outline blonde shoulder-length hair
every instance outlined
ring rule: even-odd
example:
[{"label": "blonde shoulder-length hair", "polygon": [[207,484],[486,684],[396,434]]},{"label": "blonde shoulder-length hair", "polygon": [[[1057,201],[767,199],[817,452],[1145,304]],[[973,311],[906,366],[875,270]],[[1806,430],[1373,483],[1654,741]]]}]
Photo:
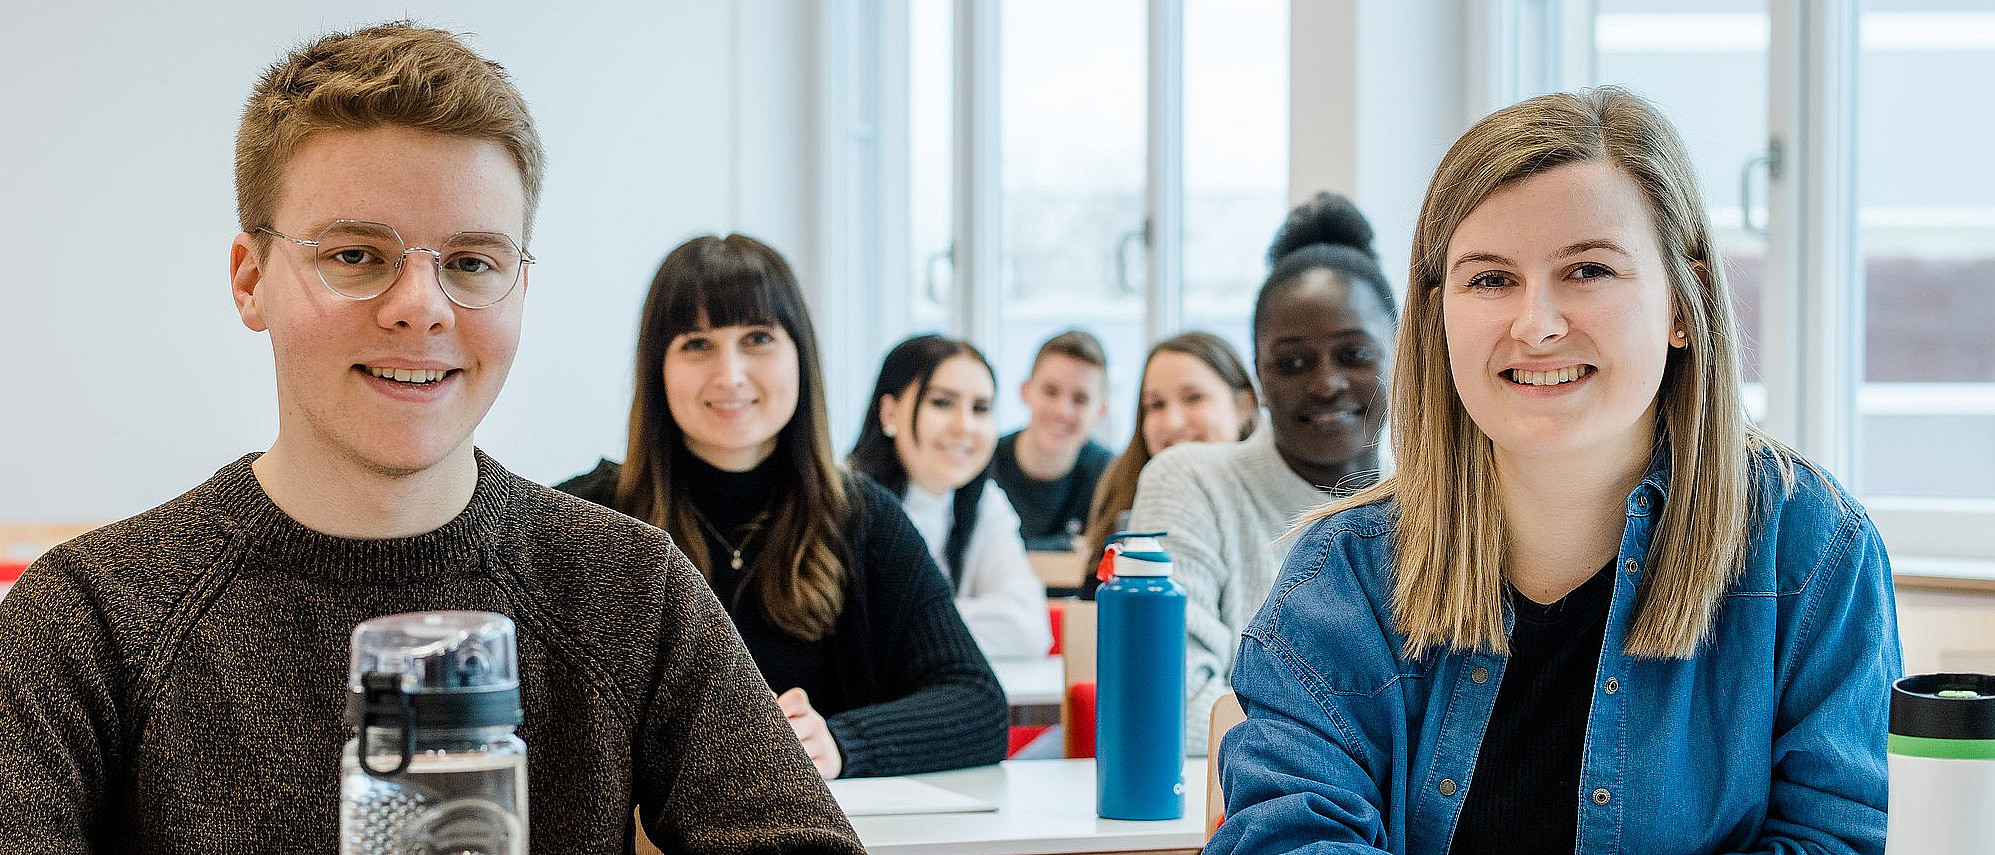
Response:
[{"label": "blonde shoulder-length hair", "polygon": [[1475,124],[1450,149],[1433,175],[1417,222],[1392,387],[1392,441],[1396,472],[1376,485],[1313,513],[1304,524],[1351,507],[1391,500],[1397,505],[1393,608],[1408,658],[1438,647],[1508,653],[1503,621],[1505,526],[1497,493],[1492,441],[1468,415],[1451,379],[1440,295],[1448,245],[1459,224],[1498,188],[1569,163],[1604,160],[1634,179],[1647,197],[1666,267],[1674,318],[1687,334],[1686,347],[1672,349],[1658,393],[1656,435],[1670,471],[1670,494],[1656,527],[1624,651],[1631,656],[1688,658],[1709,634],[1724,592],[1743,566],[1753,508],[1753,457],[1768,452],[1791,487],[1793,454],[1749,422],[1742,401],[1738,325],[1690,158],[1675,130],[1655,105],[1619,87],[1603,87],[1579,93],[1542,95],[1497,111]]}]

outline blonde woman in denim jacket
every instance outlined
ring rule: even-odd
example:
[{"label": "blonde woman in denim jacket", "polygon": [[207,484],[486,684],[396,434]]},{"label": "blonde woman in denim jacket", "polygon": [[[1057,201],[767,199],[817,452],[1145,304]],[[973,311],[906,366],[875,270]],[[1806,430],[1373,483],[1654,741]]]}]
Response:
[{"label": "blonde woman in denim jacket", "polygon": [[1888,560],[1867,515],[1833,480],[1748,423],[1740,396],[1738,329],[1689,160],[1676,133],[1653,105],[1620,89],[1537,97],[1488,116],[1457,141],[1436,172],[1417,226],[1393,388],[1395,473],[1375,487],[1324,509],[1300,535],[1267,602],[1245,632],[1232,680],[1248,716],[1222,743],[1220,766],[1229,817],[1206,852],[1394,852],[1881,853],[1886,825],[1885,729],[1889,684],[1901,671]]}]

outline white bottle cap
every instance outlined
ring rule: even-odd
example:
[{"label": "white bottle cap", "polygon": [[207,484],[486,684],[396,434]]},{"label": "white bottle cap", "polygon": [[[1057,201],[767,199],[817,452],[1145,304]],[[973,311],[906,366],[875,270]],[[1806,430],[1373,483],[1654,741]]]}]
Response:
[{"label": "white bottle cap", "polygon": [[1172,565],[1170,557],[1158,542],[1158,538],[1166,536],[1167,532],[1124,532],[1116,534],[1112,539],[1115,547],[1114,572],[1116,576],[1167,577],[1171,575]]}]

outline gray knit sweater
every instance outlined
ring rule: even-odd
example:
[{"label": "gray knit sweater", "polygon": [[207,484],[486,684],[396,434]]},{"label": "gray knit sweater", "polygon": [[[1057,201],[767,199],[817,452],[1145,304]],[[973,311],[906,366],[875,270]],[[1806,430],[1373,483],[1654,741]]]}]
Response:
[{"label": "gray knit sweater", "polygon": [[1130,530],[1170,532],[1163,545],[1173,558],[1173,574],[1187,594],[1186,750],[1193,755],[1206,754],[1210,711],[1215,701],[1230,689],[1230,672],[1243,630],[1266,599],[1287,550],[1277,540],[1301,513],[1332,498],[1290,470],[1273,445],[1272,431],[1265,427],[1239,443],[1187,443],[1167,449],[1144,466],[1131,512]]},{"label": "gray knit sweater", "polygon": [[530,790],[530,834],[534,853],[611,853],[632,851],[632,805],[640,806],[649,836],[667,851],[712,853],[861,852],[855,836],[806,759],[717,601],[664,532],[513,476],[481,453],[473,501],[458,517],[430,534],[359,542],[316,533],[288,517],[261,491],[246,457],[167,505],[68,542],[37,561],[0,605],[0,853],[331,853],[337,846],[338,773],[349,631],[362,619],[413,609],[479,609],[507,613],[517,624]]}]

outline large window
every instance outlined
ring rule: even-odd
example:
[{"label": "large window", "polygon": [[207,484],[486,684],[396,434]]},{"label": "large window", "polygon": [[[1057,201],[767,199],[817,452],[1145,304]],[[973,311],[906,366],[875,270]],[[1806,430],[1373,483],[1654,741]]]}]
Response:
[{"label": "large window", "polygon": [[908,6],[908,170],[909,250],[908,267],[914,278],[912,293],[908,295],[907,332],[950,329],[950,292],[954,281],[951,260],[954,195],[952,181],[954,165],[951,118],[956,106],[954,54],[954,7],[948,2],[914,2]]},{"label": "large window", "polygon": [[[1747,327],[1749,379],[1767,378],[1754,397],[1756,415],[1832,467],[1869,505],[1895,554],[1995,559],[1995,430],[1995,297],[1995,173],[1986,146],[1995,118],[1978,106],[1995,58],[1995,0],[1832,0],[1790,4],[1598,0],[1592,6],[1593,82],[1626,84],[1658,100],[1682,129],[1696,159]],[[1775,177],[1795,186],[1777,192],[1769,182]]]},{"label": "large window", "polygon": [[1000,81],[1002,267],[999,341],[986,343],[999,374],[998,420],[1002,430],[1022,425],[1027,415],[1014,390],[1022,383],[1038,343],[1071,325],[1089,329],[1105,342],[1117,381],[1111,401],[1122,401],[1131,374],[1124,370],[1143,353],[1145,180],[1146,168],[1146,3],[1142,0],[1007,0],[1001,4]]},{"label": "large window", "polygon": [[1183,326],[1216,332],[1233,343],[1245,359],[1251,351],[1249,323],[1253,299],[1269,268],[1264,255],[1276,229],[1287,215],[1289,163],[1288,0],[1186,0],[1184,59],[1184,163]]},{"label": "large window", "polygon": [[[1116,448],[1129,436],[1143,358],[1153,337],[1195,327],[1220,333],[1246,352],[1252,297],[1265,274],[1264,250],[1287,208],[1289,0],[968,0],[956,3],[914,3],[909,6],[910,263],[915,272],[906,326],[969,336],[987,351],[998,374],[998,422],[1006,430],[1022,425],[1027,415],[1014,394],[1040,341],[1068,327],[1094,331],[1108,349],[1110,414],[1098,438]],[[998,202],[989,233],[966,238],[997,243],[993,284],[962,276],[965,206],[974,206],[959,158],[979,144],[995,147]],[[979,99],[981,81],[965,78],[961,54],[986,35],[961,32],[958,15],[996,24],[995,99]],[[1161,199],[1152,184],[1158,145],[1177,147],[1174,174],[1182,195]],[[1182,122],[1151,117],[1147,104],[1157,86],[1181,87]],[[1178,261],[1174,282],[1148,263],[1157,241],[1170,241]],[[1158,205],[1171,205],[1180,228],[1170,235],[1154,227]],[[1151,17],[1159,7],[1182,22],[1160,34]],[[995,288],[995,296],[964,297],[956,288]],[[963,317],[965,303],[992,316],[987,322]],[[1166,322],[1158,329],[1158,294],[1167,295]],[[963,145],[962,133],[990,135]]]},{"label": "large window", "polygon": [[[1625,85],[1656,99],[1683,131],[1700,175],[1743,326],[1751,415],[1841,477],[1869,507],[1895,554],[1995,560],[1995,387],[1995,191],[1995,163],[1985,144],[1995,126],[1981,86],[1995,66],[1995,0],[1496,0],[1459,6],[1460,104],[1436,86],[1433,111],[1466,115],[1539,92],[1604,82]],[[1125,436],[1139,357],[1150,339],[1189,325],[1216,330],[1245,348],[1251,296],[1265,269],[1261,256],[1298,171],[1348,177],[1390,235],[1407,164],[1384,156],[1388,138],[1364,97],[1424,68],[1440,81],[1453,73],[1430,48],[1447,27],[1421,22],[1455,13],[1343,9],[1270,0],[1099,0],[1056,6],[1048,0],[960,0],[915,9],[973,10],[1001,23],[1002,43],[986,73],[1001,84],[985,109],[961,100],[977,87],[954,78],[934,109],[956,115],[988,109],[991,146],[1003,145],[991,232],[1001,234],[983,304],[932,300],[930,316],[985,339],[1008,390],[1015,386],[1038,339],[1066,324],[1085,324],[1104,336],[1113,358],[1110,440]],[[1287,109],[1288,35],[1320,17],[1351,62],[1325,66],[1358,82]],[[1352,116],[1333,146],[1288,152],[1290,108]],[[947,257],[946,217],[916,214],[920,262]],[[1151,94],[1179,85],[1181,119],[1159,115]],[[1157,163],[1177,157],[1174,185],[1159,194]],[[1175,217],[1175,231],[1146,230],[1162,206]],[[938,293],[950,291],[947,264],[930,264]],[[1413,138],[1447,137],[1449,128],[1423,126]],[[1159,9],[1182,20],[1176,31],[1157,23]],[[917,93],[940,88],[916,68]],[[1006,395],[1007,427],[1023,419]],[[961,51],[962,40],[915,38]],[[1170,262],[1154,272],[1146,264],[1146,253]]]},{"label": "large window", "polygon": [[[1667,0],[1600,0],[1594,22],[1594,82],[1626,86],[1656,101],[1668,113],[1684,137],[1697,168],[1743,328],[1759,329],[1765,255],[1768,101],[1769,21],[1764,0],[1690,3]],[[1759,376],[1758,351],[1749,338],[1744,353],[1747,380],[1756,387]],[[1763,396],[1753,395],[1757,415],[1763,414]]]},{"label": "large window", "polygon": [[[1498,39],[1490,76],[1523,81],[1524,93],[1607,82],[1635,88],[1660,103],[1682,131],[1696,163],[1744,326],[1749,405],[1755,418],[1830,468],[1867,503],[1894,554],[1924,572],[1995,576],[1995,540],[1984,533],[1995,524],[1995,346],[1984,332],[1995,313],[1995,172],[1982,144],[1995,120],[1974,105],[1995,58],[1995,0],[1583,0],[1499,0],[1509,19],[1544,24]],[[1572,56],[1574,44],[1588,44],[1583,74],[1532,74]]]},{"label": "large window", "polygon": [[1988,140],[1995,137],[1995,113],[1985,108],[1988,82],[1995,73],[1995,3],[1933,0],[1871,0],[1863,6],[1857,84],[1858,217],[1865,282],[1858,480],[1867,496],[1995,499],[1995,324],[1995,166]]}]

